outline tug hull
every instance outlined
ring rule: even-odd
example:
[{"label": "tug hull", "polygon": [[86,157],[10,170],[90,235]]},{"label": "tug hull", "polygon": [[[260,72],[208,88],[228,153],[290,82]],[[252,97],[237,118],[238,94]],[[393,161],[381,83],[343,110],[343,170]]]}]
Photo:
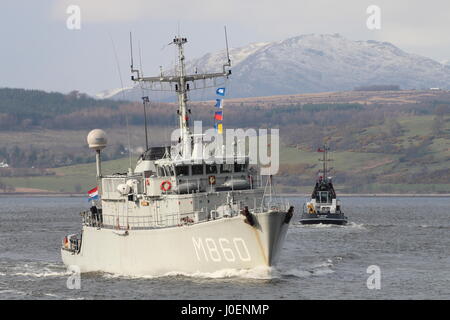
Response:
[{"label": "tug hull", "polygon": [[300,220],[299,220],[301,224],[326,224],[343,225],[347,224],[347,216],[346,218],[343,214],[323,215],[312,214],[306,213],[308,214],[303,214]]}]

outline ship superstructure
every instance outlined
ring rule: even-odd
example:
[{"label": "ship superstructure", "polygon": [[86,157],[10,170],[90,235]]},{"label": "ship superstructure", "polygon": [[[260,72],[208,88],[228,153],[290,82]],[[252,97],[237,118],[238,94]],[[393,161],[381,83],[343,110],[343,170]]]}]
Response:
[{"label": "ship superstructure", "polygon": [[75,265],[83,272],[100,271],[131,275],[149,275],[173,272],[193,273],[198,272],[211,272],[223,269],[239,269],[274,265],[281,250],[293,212],[293,208],[281,203],[268,202],[257,170],[250,164],[248,156],[227,153],[224,157],[222,146],[214,149],[207,148],[209,142],[204,141],[204,135],[191,132],[188,104],[188,92],[195,82],[218,78],[226,78],[231,75],[229,55],[221,73],[186,74],[184,48],[187,38],[175,37],[172,42],[178,49],[178,74],[171,76],[144,77],[132,67],[132,80],[141,83],[165,83],[173,87],[178,96],[179,138],[175,145],[148,148],[138,159],[135,169],[124,173],[103,176],[101,172],[100,152],[106,145],[106,134],[98,129],[92,131],[88,137],[88,143],[97,153],[97,173],[100,201],[89,210],[81,213],[83,224],[81,233],[65,237],[61,251],[65,265]]}]

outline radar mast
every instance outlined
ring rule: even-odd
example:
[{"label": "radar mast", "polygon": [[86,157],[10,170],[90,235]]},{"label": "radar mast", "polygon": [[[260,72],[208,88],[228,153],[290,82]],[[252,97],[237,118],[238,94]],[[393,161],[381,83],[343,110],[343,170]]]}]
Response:
[{"label": "radar mast", "polygon": [[178,109],[180,136],[180,142],[182,147],[181,154],[183,158],[191,158],[190,150],[192,150],[192,134],[190,128],[187,105],[188,99],[187,92],[191,89],[189,83],[190,81],[193,85],[195,81],[211,79],[222,77],[228,78],[231,73],[231,60],[229,59],[228,42],[225,29],[227,61],[222,67],[222,72],[214,73],[204,73],[186,74],[184,50],[184,46],[187,42],[187,38],[181,37],[175,37],[170,44],[176,45],[178,49],[178,74],[171,76],[164,76],[162,70],[159,77],[147,77],[141,76],[142,72],[140,72],[134,68],[132,59],[131,70],[132,74],[131,79],[136,82],[159,83],[167,83],[175,85],[175,91],[178,97]]}]

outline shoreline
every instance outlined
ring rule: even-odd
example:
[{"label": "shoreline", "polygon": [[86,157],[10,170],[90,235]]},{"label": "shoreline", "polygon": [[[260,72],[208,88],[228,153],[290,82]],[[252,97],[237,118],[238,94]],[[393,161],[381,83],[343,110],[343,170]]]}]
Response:
[{"label": "shoreline", "polygon": [[[393,194],[377,193],[369,193],[371,194],[363,193],[359,194],[355,193],[349,194],[344,194],[342,193],[337,196],[338,198],[351,197],[450,197],[450,194],[446,193],[439,194],[435,193],[425,194],[410,194],[412,193],[407,194],[391,193]],[[279,196],[286,197],[309,197],[312,195],[310,194],[304,194],[298,193],[300,194],[294,194],[288,193],[286,194],[279,194]]]},{"label": "shoreline", "polygon": [[[369,193],[371,194],[363,193],[360,194],[354,193],[350,194],[339,194],[337,198],[354,197],[450,197],[450,193],[445,193],[439,194],[435,193],[425,194],[406,194],[392,193],[388,194],[382,193]],[[0,193],[0,197],[4,198],[11,197],[87,197],[87,194],[83,193],[64,193],[42,192],[14,192],[10,193]],[[282,193],[278,196],[285,197],[309,197],[311,194],[301,193]]]}]

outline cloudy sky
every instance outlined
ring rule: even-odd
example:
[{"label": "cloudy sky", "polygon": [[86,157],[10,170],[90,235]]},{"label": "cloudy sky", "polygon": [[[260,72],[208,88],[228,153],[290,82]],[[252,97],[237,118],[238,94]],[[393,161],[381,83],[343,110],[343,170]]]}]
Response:
[{"label": "cloudy sky", "polygon": [[[155,74],[161,65],[170,65],[174,61],[175,53],[172,47],[166,46],[179,30],[189,41],[186,54],[190,57],[197,57],[205,53],[224,48],[223,26],[227,25],[230,47],[243,46],[252,42],[273,41],[308,33],[338,33],[352,40],[366,40],[370,39],[391,42],[406,51],[430,57],[439,61],[450,59],[450,0],[370,0],[227,0],[223,1],[209,0],[44,0],[0,0],[0,87],[13,87],[42,89],[48,91],[67,92],[77,90],[91,94],[107,89],[121,87],[119,73],[113,48],[116,48],[119,65],[125,86],[129,86],[129,53],[128,34],[132,30],[136,49],[140,42],[143,69],[148,74]],[[369,30],[366,25],[367,16],[366,10],[369,5],[378,5],[381,10],[381,30]],[[81,30],[69,30],[66,23],[69,16],[66,11],[70,5],[78,5],[81,10]]]}]

